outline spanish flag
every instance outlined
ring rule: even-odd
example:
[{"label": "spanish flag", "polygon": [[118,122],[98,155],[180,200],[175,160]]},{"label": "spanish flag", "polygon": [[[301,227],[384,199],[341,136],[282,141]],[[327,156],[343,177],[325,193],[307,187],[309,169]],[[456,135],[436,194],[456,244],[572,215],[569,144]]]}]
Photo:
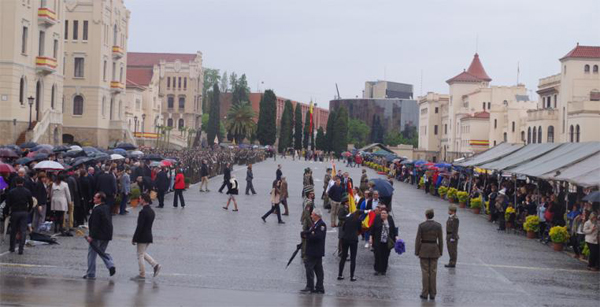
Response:
[{"label": "spanish flag", "polygon": [[353,193],[353,188],[351,182],[352,181],[348,181],[347,186],[348,195],[349,213],[352,213],[356,211],[356,206]]},{"label": "spanish flag", "polygon": [[309,115],[310,113],[309,120],[309,131],[313,132],[313,103],[311,100],[309,107]]}]

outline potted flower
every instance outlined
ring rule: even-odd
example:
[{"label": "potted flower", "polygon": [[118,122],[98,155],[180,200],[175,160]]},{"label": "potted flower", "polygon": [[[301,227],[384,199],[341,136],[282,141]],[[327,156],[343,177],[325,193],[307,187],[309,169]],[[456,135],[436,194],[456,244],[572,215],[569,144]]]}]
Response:
[{"label": "potted flower", "polygon": [[523,225],[524,230],[527,231],[527,238],[532,239],[536,238],[536,234],[539,230],[539,226],[540,220],[539,222],[539,217],[535,215],[530,215],[526,217],[526,221]]},{"label": "potted flower", "polygon": [[456,193],[456,195],[458,199],[459,203],[459,207],[461,208],[465,208],[466,207],[466,203],[468,199],[468,193],[463,191],[460,191]]},{"label": "potted flower", "polygon": [[191,183],[191,179],[189,177],[185,177],[184,182],[185,184],[185,188],[188,189],[190,187]]},{"label": "potted flower", "polygon": [[560,227],[562,226],[555,226],[551,228],[549,232],[550,238],[553,243],[553,247],[555,251],[562,251],[563,249],[563,244],[567,242],[569,238],[569,234],[566,228],[566,226]]},{"label": "potted flower", "polygon": [[449,188],[447,192],[447,197],[450,203],[455,203],[456,201],[457,193],[457,189],[455,188]]},{"label": "potted flower", "polygon": [[136,207],[138,204],[139,198],[141,194],[139,187],[135,186],[134,185],[131,189],[130,194],[130,204],[132,207]]},{"label": "potted flower", "polygon": [[515,209],[511,206],[513,205],[509,205],[506,210],[505,213],[505,217],[506,229],[511,229],[513,228],[513,224],[516,213]]},{"label": "potted flower", "polygon": [[448,188],[444,186],[442,186],[438,188],[438,193],[440,196],[440,198],[444,199],[448,191]]},{"label": "potted flower", "polygon": [[478,198],[472,198],[470,201],[470,208],[471,208],[473,213],[476,214],[480,214],[480,212],[482,204],[481,198],[477,197]]}]

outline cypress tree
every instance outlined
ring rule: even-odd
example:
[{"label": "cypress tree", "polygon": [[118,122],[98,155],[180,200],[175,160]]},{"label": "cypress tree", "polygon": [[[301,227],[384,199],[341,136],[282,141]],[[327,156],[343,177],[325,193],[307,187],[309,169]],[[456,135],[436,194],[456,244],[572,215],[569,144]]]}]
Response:
[{"label": "cypress tree", "polygon": [[334,129],[335,125],[336,115],[334,110],[330,110],[330,112],[328,116],[328,121],[326,127],[325,141],[324,145],[323,150],[329,152],[334,150],[333,146],[334,134]]},{"label": "cypress tree", "polygon": [[317,150],[325,150],[324,145],[325,141],[325,136],[324,131],[322,127],[318,127],[320,128],[317,131],[316,142],[315,140]]},{"label": "cypress tree", "polygon": [[302,149],[302,113],[300,104],[296,104],[295,110],[294,113],[294,149],[298,150]]},{"label": "cypress tree", "polygon": [[345,106],[341,106],[336,113],[336,117],[334,131],[334,137],[333,141],[334,145],[334,149],[337,154],[339,154],[347,150],[348,142],[348,112]]},{"label": "cypress tree", "polygon": [[304,149],[308,149],[309,145],[309,141],[310,133],[309,129],[310,123],[310,113],[307,111],[305,115],[304,129],[303,138],[303,147]]},{"label": "cypress tree", "polygon": [[276,126],[276,98],[275,93],[271,90],[266,90],[261,99],[260,106],[259,114],[258,125],[257,137],[261,145],[272,145],[275,143],[277,135]]},{"label": "cypress tree", "polygon": [[279,132],[279,136],[278,151],[281,152],[290,146],[291,140],[291,135],[290,131],[292,128],[292,115],[293,117],[292,108],[292,104],[290,100],[286,100],[280,123]]},{"label": "cypress tree", "polygon": [[220,122],[220,92],[219,87],[216,82],[213,86],[208,124],[207,131],[207,141],[209,146],[213,146],[214,142],[216,136],[220,141],[222,137],[219,132]]}]

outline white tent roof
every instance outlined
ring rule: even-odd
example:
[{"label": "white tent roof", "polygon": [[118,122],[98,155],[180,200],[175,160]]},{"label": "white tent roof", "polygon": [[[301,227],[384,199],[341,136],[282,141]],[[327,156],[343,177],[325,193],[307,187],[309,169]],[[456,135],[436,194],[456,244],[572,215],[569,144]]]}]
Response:
[{"label": "white tent roof", "polygon": [[552,180],[567,181],[574,184],[585,187],[600,186],[600,152],[576,163],[548,173],[539,177],[548,180]]},{"label": "white tent roof", "polygon": [[454,165],[466,167],[471,166],[479,166],[479,165],[497,160],[501,158],[522,148],[524,145],[518,144],[502,143],[474,156],[460,161],[457,161]]},{"label": "white tent roof", "polygon": [[484,169],[499,170],[503,170],[509,168],[515,167],[523,163],[525,163],[541,156],[555,149],[560,146],[560,144],[552,143],[546,143],[542,144],[530,144],[521,148],[521,149],[503,157],[495,161],[478,166]]},{"label": "white tent roof", "polygon": [[600,142],[587,142],[585,143],[565,143],[554,150],[548,152],[538,158],[522,164],[513,168],[508,169],[508,172],[530,176],[537,177],[559,169],[565,167],[570,166],[599,152],[600,152]]}]

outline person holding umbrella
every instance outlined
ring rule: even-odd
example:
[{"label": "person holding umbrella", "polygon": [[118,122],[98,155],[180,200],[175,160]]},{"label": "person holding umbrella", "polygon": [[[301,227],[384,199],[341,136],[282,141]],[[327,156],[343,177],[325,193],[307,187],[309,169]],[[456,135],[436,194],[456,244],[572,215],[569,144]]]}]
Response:
[{"label": "person holding umbrella", "polygon": [[106,251],[108,244],[112,239],[113,231],[111,208],[106,203],[106,196],[104,192],[99,192],[94,195],[94,207],[89,218],[89,234],[86,238],[89,244],[87,261],[88,265],[87,273],[82,277],[85,279],[95,279],[96,269],[96,256],[99,255],[104,262],[109,271],[110,276],[112,276],[117,272],[112,258]]}]

